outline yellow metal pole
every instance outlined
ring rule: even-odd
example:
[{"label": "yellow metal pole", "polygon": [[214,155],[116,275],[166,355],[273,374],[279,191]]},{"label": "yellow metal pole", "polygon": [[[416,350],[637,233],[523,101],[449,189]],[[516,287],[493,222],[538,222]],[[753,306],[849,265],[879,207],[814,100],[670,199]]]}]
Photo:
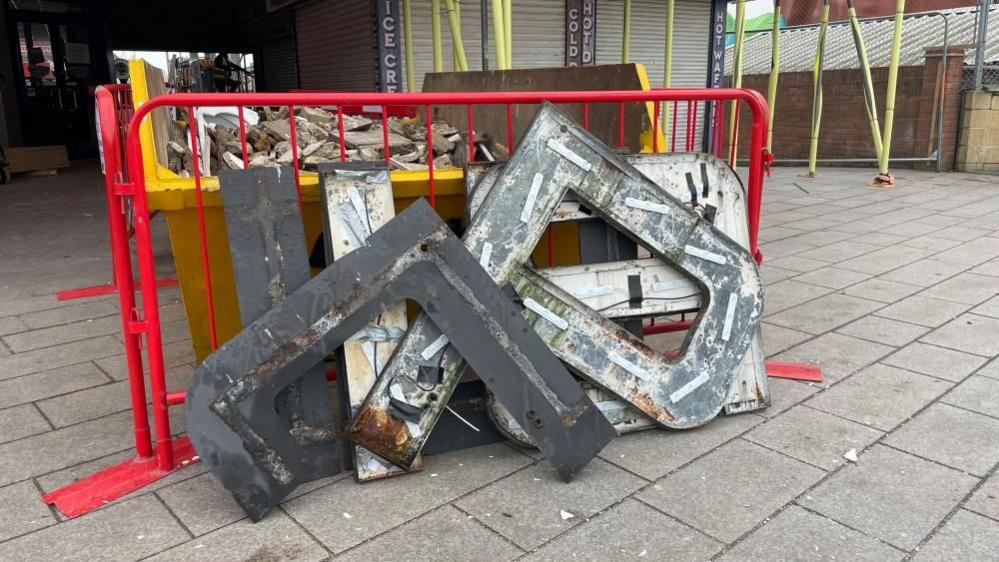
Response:
[{"label": "yellow metal pole", "polygon": [[774,0],[774,9],[772,27],[772,48],[771,67],[768,85],[768,94],[767,99],[769,110],[769,117],[767,137],[767,150],[772,153],[773,149],[772,141],[773,137],[773,129],[779,73],[779,54],[781,10],[780,5],[780,0]]},{"label": "yellow metal pole", "polygon": [[445,0],[447,8],[452,40],[453,54],[456,63],[456,70],[463,72],[468,70],[468,65],[461,34],[460,15],[458,11],[456,0]]},{"label": "yellow metal pole", "polygon": [[824,0],[821,15],[816,52],[815,62],[813,68],[813,102],[811,132],[809,152],[808,177],[816,178],[816,169],[819,131],[820,131],[823,97],[822,79],[824,46],[830,7],[830,0]]},{"label": "yellow metal pole", "polygon": [[[674,16],[675,12],[675,0],[667,0],[666,7],[666,33],[664,55],[664,73],[663,86],[668,89],[671,85],[671,78],[673,51]],[[661,128],[664,138],[668,138],[668,130],[671,125],[669,121],[670,117],[670,102],[665,102],[661,118],[662,124]]]},{"label": "yellow metal pole", "polygon": [[848,0],[848,14],[853,34],[856,49],[864,80],[865,105],[875,148],[875,154],[879,161],[883,150],[880,126],[878,120],[872,77],[868,58],[860,26],[857,17],[853,0]]},{"label": "yellow metal pole", "polygon": [[630,43],[631,21],[631,8],[632,4],[631,0],[625,0],[624,5],[622,40],[621,63],[624,64],[628,63],[630,58]]},{"label": "yellow metal pole", "polygon": [[406,90],[412,92],[416,90],[415,83],[412,38],[411,0],[402,0],[404,44],[404,56],[406,83]]},{"label": "yellow metal pole", "polygon": [[508,68],[506,61],[506,35],[503,17],[503,0],[491,0],[491,8],[493,20],[494,38],[494,44],[496,53],[497,69],[504,70]]},{"label": "yellow metal pole", "polygon": [[879,176],[876,182],[890,185],[894,183],[889,173],[889,163],[893,126],[894,111],[899,64],[903,19],[905,0],[897,0],[896,7],[892,45],[890,58],[885,115],[885,122],[882,143],[882,150],[879,160]]},{"label": "yellow metal pole", "polygon": [[[746,0],[738,0],[736,9],[735,34],[733,56],[733,88],[741,88],[742,76],[742,64]],[[730,142],[730,166],[734,167],[737,155],[738,125],[736,110],[738,101],[730,102],[729,120]]]},{"label": "yellow metal pole", "polygon": [[440,15],[440,0],[431,0],[431,17],[432,29],[433,51],[433,66],[434,72],[443,72],[442,35]]},{"label": "yellow metal pole", "polygon": [[506,46],[506,57],[507,69],[511,69],[512,67],[512,0],[504,0],[504,19]]}]

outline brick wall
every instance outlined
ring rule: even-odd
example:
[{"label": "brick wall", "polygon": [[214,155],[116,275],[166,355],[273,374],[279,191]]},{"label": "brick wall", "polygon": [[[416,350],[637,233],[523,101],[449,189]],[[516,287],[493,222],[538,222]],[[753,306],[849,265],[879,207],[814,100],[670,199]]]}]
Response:
[{"label": "brick wall", "polygon": [[958,171],[999,173],[999,94],[985,91],[965,92],[958,148],[955,166]]},{"label": "brick wall", "polygon": [[[927,157],[935,151],[937,119],[935,111],[940,84],[939,71],[942,60],[942,48],[928,48],[925,66],[900,67],[897,87],[891,155],[895,157]],[[860,69],[826,70],[823,75],[824,101],[818,153],[818,159],[875,158],[874,147],[864,105],[863,80]],[[812,107],[812,72],[781,73],[777,94],[773,150],[777,159],[808,159]],[[958,91],[962,67],[963,50],[950,48],[944,92],[943,156],[945,169],[952,167],[960,102]],[[874,68],[872,74],[880,122],[883,127],[888,68]],[[766,94],[769,75],[751,75],[743,77],[743,86]],[[743,112],[740,117],[740,147],[748,147],[749,117]]]}]

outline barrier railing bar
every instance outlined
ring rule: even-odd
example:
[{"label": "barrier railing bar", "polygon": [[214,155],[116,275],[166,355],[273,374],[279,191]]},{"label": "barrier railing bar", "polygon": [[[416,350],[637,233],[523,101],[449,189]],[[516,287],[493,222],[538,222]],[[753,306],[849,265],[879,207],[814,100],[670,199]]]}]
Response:
[{"label": "barrier railing bar", "polygon": [[249,168],[249,163],[244,113],[244,107],[240,105],[238,108],[238,116],[240,140],[243,164],[244,168]]},{"label": "barrier railing bar", "polygon": [[192,141],[192,165],[194,176],[196,206],[198,221],[199,240],[203,273],[205,285],[205,293],[211,345],[213,350],[218,347],[210,273],[210,265],[208,253],[206,228],[199,157],[200,146],[198,141],[197,124],[194,105],[188,106],[189,128]]},{"label": "barrier railing bar", "polygon": [[302,197],[302,193],[300,181],[300,175],[297,139],[297,122],[294,113],[294,105],[288,105],[289,133],[289,139],[292,156],[292,163],[299,209],[303,209]]},{"label": "barrier railing bar", "polygon": [[432,208],[436,208],[435,184],[434,179],[434,162],[433,143],[432,120],[432,110],[430,104],[425,104],[425,111],[426,129],[427,151],[428,181],[429,202]]},{"label": "barrier railing bar", "polygon": [[677,102],[672,104],[672,115],[671,128],[670,126],[671,133],[670,152],[676,152],[676,133],[678,126],[677,121],[679,102]]}]

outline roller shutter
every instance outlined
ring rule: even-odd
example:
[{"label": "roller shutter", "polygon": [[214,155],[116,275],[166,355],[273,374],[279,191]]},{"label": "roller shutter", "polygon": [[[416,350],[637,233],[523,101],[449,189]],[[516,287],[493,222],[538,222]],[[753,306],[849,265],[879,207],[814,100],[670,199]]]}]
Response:
[{"label": "roller shutter", "polygon": [[259,50],[263,82],[257,86],[259,91],[279,92],[299,88],[294,36],[287,37],[263,43]]},{"label": "roller shutter", "polygon": [[295,8],[296,33],[298,56],[298,72],[300,88],[310,90],[375,91],[377,82],[373,3],[369,0],[346,0],[334,2],[327,0],[320,0]]}]

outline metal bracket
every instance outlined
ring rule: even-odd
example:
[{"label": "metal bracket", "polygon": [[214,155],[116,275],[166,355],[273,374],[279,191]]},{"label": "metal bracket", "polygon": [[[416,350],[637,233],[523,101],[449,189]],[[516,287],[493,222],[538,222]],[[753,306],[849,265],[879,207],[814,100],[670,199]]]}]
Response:
[{"label": "metal bracket", "polygon": [[[601,412],[587,399],[577,383],[523,319],[518,308],[494,283],[425,201],[420,200],[372,235],[367,245],[340,259],[228,341],[198,367],[187,395],[186,412],[190,437],[203,461],[254,521],[261,517],[312,472],[314,460],[299,442],[287,438],[288,425],[273,408],[278,394],[383,311],[406,297],[421,304],[426,322],[438,327],[527,431],[562,477],[568,479],[590,461],[616,434]],[[381,435],[383,442],[405,443],[411,430],[386,410],[363,410],[352,425],[365,428],[364,434]],[[414,408],[406,380],[390,380],[394,398]]]},{"label": "metal bracket", "polygon": [[[242,325],[246,327],[307,282],[311,278],[293,169],[276,167],[241,170],[225,170],[220,173],[220,187]],[[299,440],[315,460],[314,470],[308,479],[315,479],[339,473],[340,459],[334,446],[334,412],[324,365],[320,364],[314,366],[280,395],[276,403],[291,435]]]}]

